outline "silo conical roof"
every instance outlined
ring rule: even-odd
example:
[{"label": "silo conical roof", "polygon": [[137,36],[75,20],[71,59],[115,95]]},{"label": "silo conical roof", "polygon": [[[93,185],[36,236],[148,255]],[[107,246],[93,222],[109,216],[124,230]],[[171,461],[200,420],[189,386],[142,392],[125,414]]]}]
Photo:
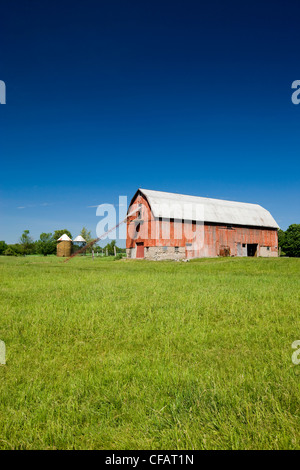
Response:
[{"label": "silo conical roof", "polygon": [[70,237],[67,236],[69,235],[64,234],[56,241],[72,241]]},{"label": "silo conical roof", "polygon": [[86,242],[86,240],[80,235],[79,235],[74,239],[72,240],[75,242]]}]

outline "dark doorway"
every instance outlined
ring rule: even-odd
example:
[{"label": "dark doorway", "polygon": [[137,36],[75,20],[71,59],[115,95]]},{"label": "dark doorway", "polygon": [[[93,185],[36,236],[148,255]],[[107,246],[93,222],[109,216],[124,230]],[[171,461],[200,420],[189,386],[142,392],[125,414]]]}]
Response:
[{"label": "dark doorway", "polygon": [[257,256],[257,244],[247,244],[247,256],[249,257],[253,257]]}]

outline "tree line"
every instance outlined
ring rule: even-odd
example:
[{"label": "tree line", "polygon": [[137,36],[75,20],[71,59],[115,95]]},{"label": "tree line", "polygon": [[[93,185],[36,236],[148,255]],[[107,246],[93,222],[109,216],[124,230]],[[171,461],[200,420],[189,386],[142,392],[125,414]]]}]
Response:
[{"label": "tree line", "polygon": [[[24,256],[34,254],[38,254],[46,256],[49,255],[56,254],[57,240],[64,234],[68,235],[72,240],[72,235],[70,231],[66,229],[61,230],[55,230],[54,233],[41,233],[39,240],[34,241],[30,234],[30,230],[24,230],[17,244],[6,244],[5,241],[0,241],[0,255],[13,256]],[[108,244],[103,248],[96,244],[89,247],[86,251],[89,252],[100,253],[105,255],[112,256],[115,254],[115,246],[117,253],[125,253],[126,249],[117,247],[114,239],[112,242]],[[84,226],[80,234],[86,241],[87,244],[93,240],[90,230],[89,232]],[[85,243],[77,245],[73,245],[74,252],[86,244]]]},{"label": "tree line", "polygon": [[278,244],[281,250],[281,255],[291,257],[300,257],[300,224],[291,224],[286,231],[280,230],[278,232]]},{"label": "tree line", "polygon": [[[13,244],[6,244],[5,241],[0,241],[0,255],[15,256],[34,254],[41,254],[45,256],[56,253],[57,240],[65,233],[72,239],[71,232],[66,229],[53,231],[55,233],[41,233],[39,240],[34,241],[30,234],[29,230],[25,230],[19,239],[19,243]],[[280,229],[278,232],[278,245],[281,251],[281,256],[300,257],[300,224],[291,224],[286,231]],[[115,248],[118,253],[124,253],[126,252],[125,248],[120,248],[116,246],[115,240],[113,240],[103,248],[97,245],[92,246],[86,250],[89,252],[93,251],[96,253],[103,253],[104,255],[113,256],[115,253]],[[88,244],[92,240],[91,233],[84,226],[80,234],[86,241]]]}]

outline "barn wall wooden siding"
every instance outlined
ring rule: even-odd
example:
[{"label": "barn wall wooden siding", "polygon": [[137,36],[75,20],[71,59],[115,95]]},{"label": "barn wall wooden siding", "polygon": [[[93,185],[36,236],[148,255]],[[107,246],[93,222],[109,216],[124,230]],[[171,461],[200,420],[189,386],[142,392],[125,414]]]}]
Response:
[{"label": "barn wall wooden siding", "polygon": [[[138,219],[136,213],[127,219],[127,238],[126,245],[128,257],[135,257],[136,249],[138,244],[144,244],[144,257],[151,259],[179,259],[197,257],[215,257],[220,256],[225,247],[230,250],[230,256],[238,256],[247,255],[243,245],[252,244],[258,244],[257,256],[264,256],[273,257],[278,256],[278,236],[277,229],[248,226],[227,225],[223,224],[209,223],[204,223],[204,246],[200,253],[188,249],[187,244],[192,243],[193,237],[192,233],[195,229],[194,223],[190,222],[188,229],[184,231],[182,227],[182,221],[167,220],[154,218],[147,200],[142,193],[137,195],[131,206],[136,208],[141,205],[143,215],[143,219]],[[131,239],[136,227],[139,223],[138,239]],[[163,233],[168,233],[168,229],[170,235],[167,239],[163,237]],[[176,233],[181,233],[182,229],[182,236],[176,239]],[[154,239],[153,234],[157,235]]]}]

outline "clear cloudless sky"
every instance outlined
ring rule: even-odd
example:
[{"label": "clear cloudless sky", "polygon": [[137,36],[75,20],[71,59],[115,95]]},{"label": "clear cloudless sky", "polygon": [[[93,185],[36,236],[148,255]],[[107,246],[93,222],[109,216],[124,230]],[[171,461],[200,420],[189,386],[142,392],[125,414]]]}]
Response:
[{"label": "clear cloudless sky", "polygon": [[7,105],[0,105],[0,240],[16,243],[25,228],[36,240],[41,233],[67,228],[75,237],[84,225],[96,236],[96,206],[103,203],[118,204],[118,195],[128,196],[128,201],[139,187],[150,189],[261,204],[270,211],[282,229],[299,222],[300,176],[300,107],[291,102],[291,83],[300,78],[299,46],[300,42],[300,1],[142,0],[13,0],[1,3],[0,52],[0,80],[6,81]]}]

